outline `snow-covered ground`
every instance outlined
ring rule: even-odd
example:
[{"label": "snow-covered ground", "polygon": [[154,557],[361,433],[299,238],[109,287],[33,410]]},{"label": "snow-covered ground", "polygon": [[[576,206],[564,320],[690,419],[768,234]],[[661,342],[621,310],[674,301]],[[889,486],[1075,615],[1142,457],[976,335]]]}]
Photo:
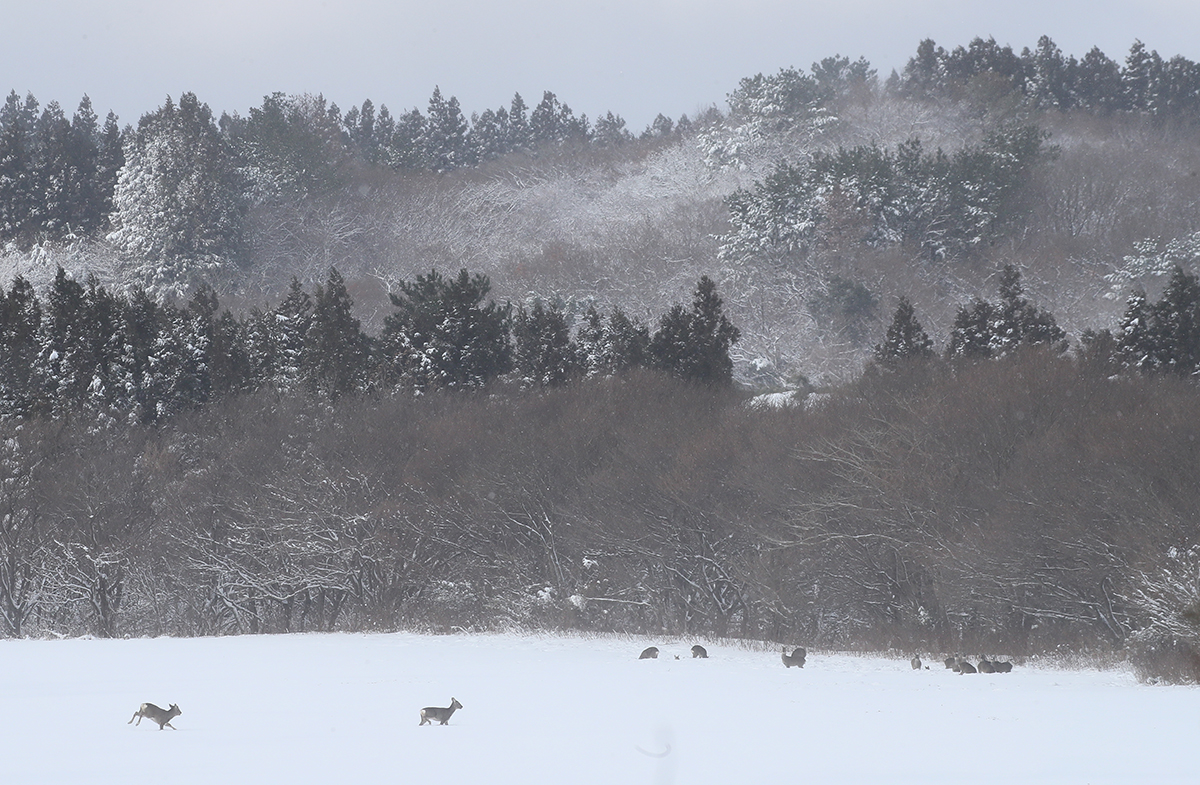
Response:
[{"label": "snow-covered ground", "polygon": [[[708,783],[1200,783],[1200,688],[1140,686],[1128,672],[1018,667],[1010,674],[959,676],[932,662],[930,670],[912,671],[907,660],[811,653],[805,669],[784,669],[778,653],[707,641],[709,660],[690,659],[690,641],[472,635],[337,634],[193,639],[0,641],[0,738],[4,751],[0,781],[9,785],[75,783],[350,783]],[[148,720],[126,724],[142,701],[179,705],[183,712],[165,732]],[[447,726],[417,726],[421,706],[448,706],[453,695],[464,705]],[[640,649],[654,642],[663,650],[658,660],[637,660]]]}]

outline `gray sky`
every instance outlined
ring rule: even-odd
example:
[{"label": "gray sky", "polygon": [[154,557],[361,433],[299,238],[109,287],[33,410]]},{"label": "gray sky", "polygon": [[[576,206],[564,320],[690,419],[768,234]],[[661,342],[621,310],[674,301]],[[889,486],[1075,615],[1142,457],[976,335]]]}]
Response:
[{"label": "gray sky", "polygon": [[367,98],[397,114],[417,106],[424,111],[434,87],[457,97],[466,115],[507,104],[518,91],[532,108],[547,89],[591,120],[609,110],[626,118],[629,128],[638,133],[660,112],[674,118],[723,101],[741,77],[791,66],[806,69],[827,55],[865,56],[883,75],[902,67],[924,37],[948,48],[988,35],[1018,51],[1048,34],[1067,55],[1083,56],[1094,44],[1120,63],[1136,38],[1163,55],[1200,60],[1200,4],[1194,0],[1017,0],[985,2],[970,0],[825,0],[619,0],[576,3],[569,0],[442,0],[435,2],[364,0],[213,0],[183,3],[171,0],[1,0],[0,89],[32,93],[44,104],[56,99],[70,115],[86,92],[102,118],[111,108],[128,124],[186,90],[194,92],[216,112],[245,112],[272,91],[321,93],[345,110]]}]

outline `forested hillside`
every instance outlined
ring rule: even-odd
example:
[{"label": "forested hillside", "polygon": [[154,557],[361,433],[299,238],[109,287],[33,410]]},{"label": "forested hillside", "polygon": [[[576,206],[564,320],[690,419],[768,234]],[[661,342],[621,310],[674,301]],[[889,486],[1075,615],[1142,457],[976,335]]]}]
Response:
[{"label": "forested hillside", "polygon": [[1120,62],[1095,49],[1077,59],[1044,37],[1030,50],[981,39],[948,50],[924,40],[904,70],[882,77],[865,61],[840,56],[744,78],[725,104],[633,131],[614,113],[590,121],[548,91],[532,108],[518,95],[471,115],[435,88],[427,106],[395,114],[367,100],[344,111],[323,96],[273,94],[244,115],[220,114],[187,92],[123,127],[110,113],[103,124],[85,96],[74,113],[13,91],[0,111],[0,428],[3,432],[0,610],[4,633],[189,634],[348,627],[544,625],[713,632],[835,645],[974,648],[1023,653],[1064,647],[1128,649],[1153,674],[1200,677],[1196,380],[1200,352],[1200,64],[1133,46]]}]

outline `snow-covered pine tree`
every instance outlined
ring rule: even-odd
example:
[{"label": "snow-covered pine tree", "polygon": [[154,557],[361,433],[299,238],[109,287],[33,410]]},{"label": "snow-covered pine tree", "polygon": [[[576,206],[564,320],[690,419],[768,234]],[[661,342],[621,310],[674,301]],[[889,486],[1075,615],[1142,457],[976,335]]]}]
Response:
[{"label": "snow-covered pine tree", "polygon": [[267,315],[270,320],[266,332],[267,339],[257,362],[263,367],[266,380],[281,392],[289,392],[298,389],[303,376],[304,348],[312,318],[313,305],[311,296],[303,290],[298,280],[293,276],[288,293],[273,313]]},{"label": "snow-covered pine tree", "polygon": [[427,155],[430,168],[437,172],[444,172],[470,165],[474,162],[468,142],[468,124],[461,111],[457,98],[452,96],[448,99],[443,98],[439,88],[436,87],[429,101],[423,146]]},{"label": "snow-covered pine tree", "polygon": [[1176,266],[1160,300],[1149,304],[1143,292],[1136,292],[1130,299],[1125,313],[1121,321],[1119,338],[1120,354],[1128,365],[1143,371],[1169,373],[1185,377],[1196,376],[1200,371],[1200,279]]},{"label": "snow-covered pine tree", "polygon": [[390,167],[400,170],[420,170],[428,167],[429,156],[425,147],[427,131],[427,121],[418,108],[414,108],[397,118],[393,135],[387,144],[387,150],[384,159]]},{"label": "snow-covered pine tree", "polygon": [[68,233],[73,205],[73,191],[76,186],[72,158],[72,133],[71,124],[56,101],[51,101],[44,109],[37,123],[38,152],[35,158],[34,171],[35,188],[39,198],[34,219],[37,226],[37,234],[48,239],[59,239]]},{"label": "snow-covered pine tree", "polygon": [[152,292],[183,294],[204,280],[235,265],[243,253],[246,204],[242,179],[227,142],[213,121],[211,111],[191,93],[183,93],[177,107],[169,98],[162,108],[143,117],[126,146],[126,163],[120,174],[114,198],[114,228],[109,238],[133,269],[135,277]]},{"label": "snow-covered pine tree", "polygon": [[84,95],[71,121],[70,176],[70,210],[66,223],[75,234],[89,237],[100,231],[107,225],[108,217],[107,205],[111,205],[111,191],[106,195],[100,176],[100,132],[97,124],[98,120],[89,97]]},{"label": "snow-covered pine tree", "polygon": [[482,274],[471,275],[463,268],[455,279],[445,279],[434,269],[426,276],[418,275],[412,283],[398,282],[399,293],[390,294],[391,302],[397,310],[386,318],[381,338],[381,361],[385,366],[383,375],[391,385],[417,391],[433,388],[478,389],[512,368],[512,350],[509,339],[510,308],[489,301],[486,307],[482,304],[490,290],[490,281]]},{"label": "snow-covered pine tree", "polygon": [[34,162],[36,147],[35,132],[35,117],[30,116],[30,108],[36,109],[37,101],[29,94],[24,104],[14,89],[8,96],[0,112],[0,243],[16,242],[25,248],[31,243],[37,202]]}]

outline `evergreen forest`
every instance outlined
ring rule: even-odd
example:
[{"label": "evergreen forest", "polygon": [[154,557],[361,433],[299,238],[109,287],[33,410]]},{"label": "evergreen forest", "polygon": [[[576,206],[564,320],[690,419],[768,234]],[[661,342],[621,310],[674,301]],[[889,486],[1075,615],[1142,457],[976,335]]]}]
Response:
[{"label": "evergreen forest", "polygon": [[0,108],[0,636],[179,636],[329,630],[547,629],[754,638],[828,648],[1129,658],[1144,679],[1200,682],[1200,63],[1133,45],[1119,61],[1095,48],[1077,58],[1044,37],[1020,51],[982,37],[950,49],[922,40],[904,69],[882,77],[866,60],[840,56],[744,78],[723,104],[633,130],[613,111],[589,120],[548,91],[532,107],[519,95],[471,114],[435,86],[427,106],[394,113],[368,99],[345,110],[322,95],[268,95],[245,115],[215,111],[188,92],[126,124],[82,98],[74,112],[13,90]]}]

